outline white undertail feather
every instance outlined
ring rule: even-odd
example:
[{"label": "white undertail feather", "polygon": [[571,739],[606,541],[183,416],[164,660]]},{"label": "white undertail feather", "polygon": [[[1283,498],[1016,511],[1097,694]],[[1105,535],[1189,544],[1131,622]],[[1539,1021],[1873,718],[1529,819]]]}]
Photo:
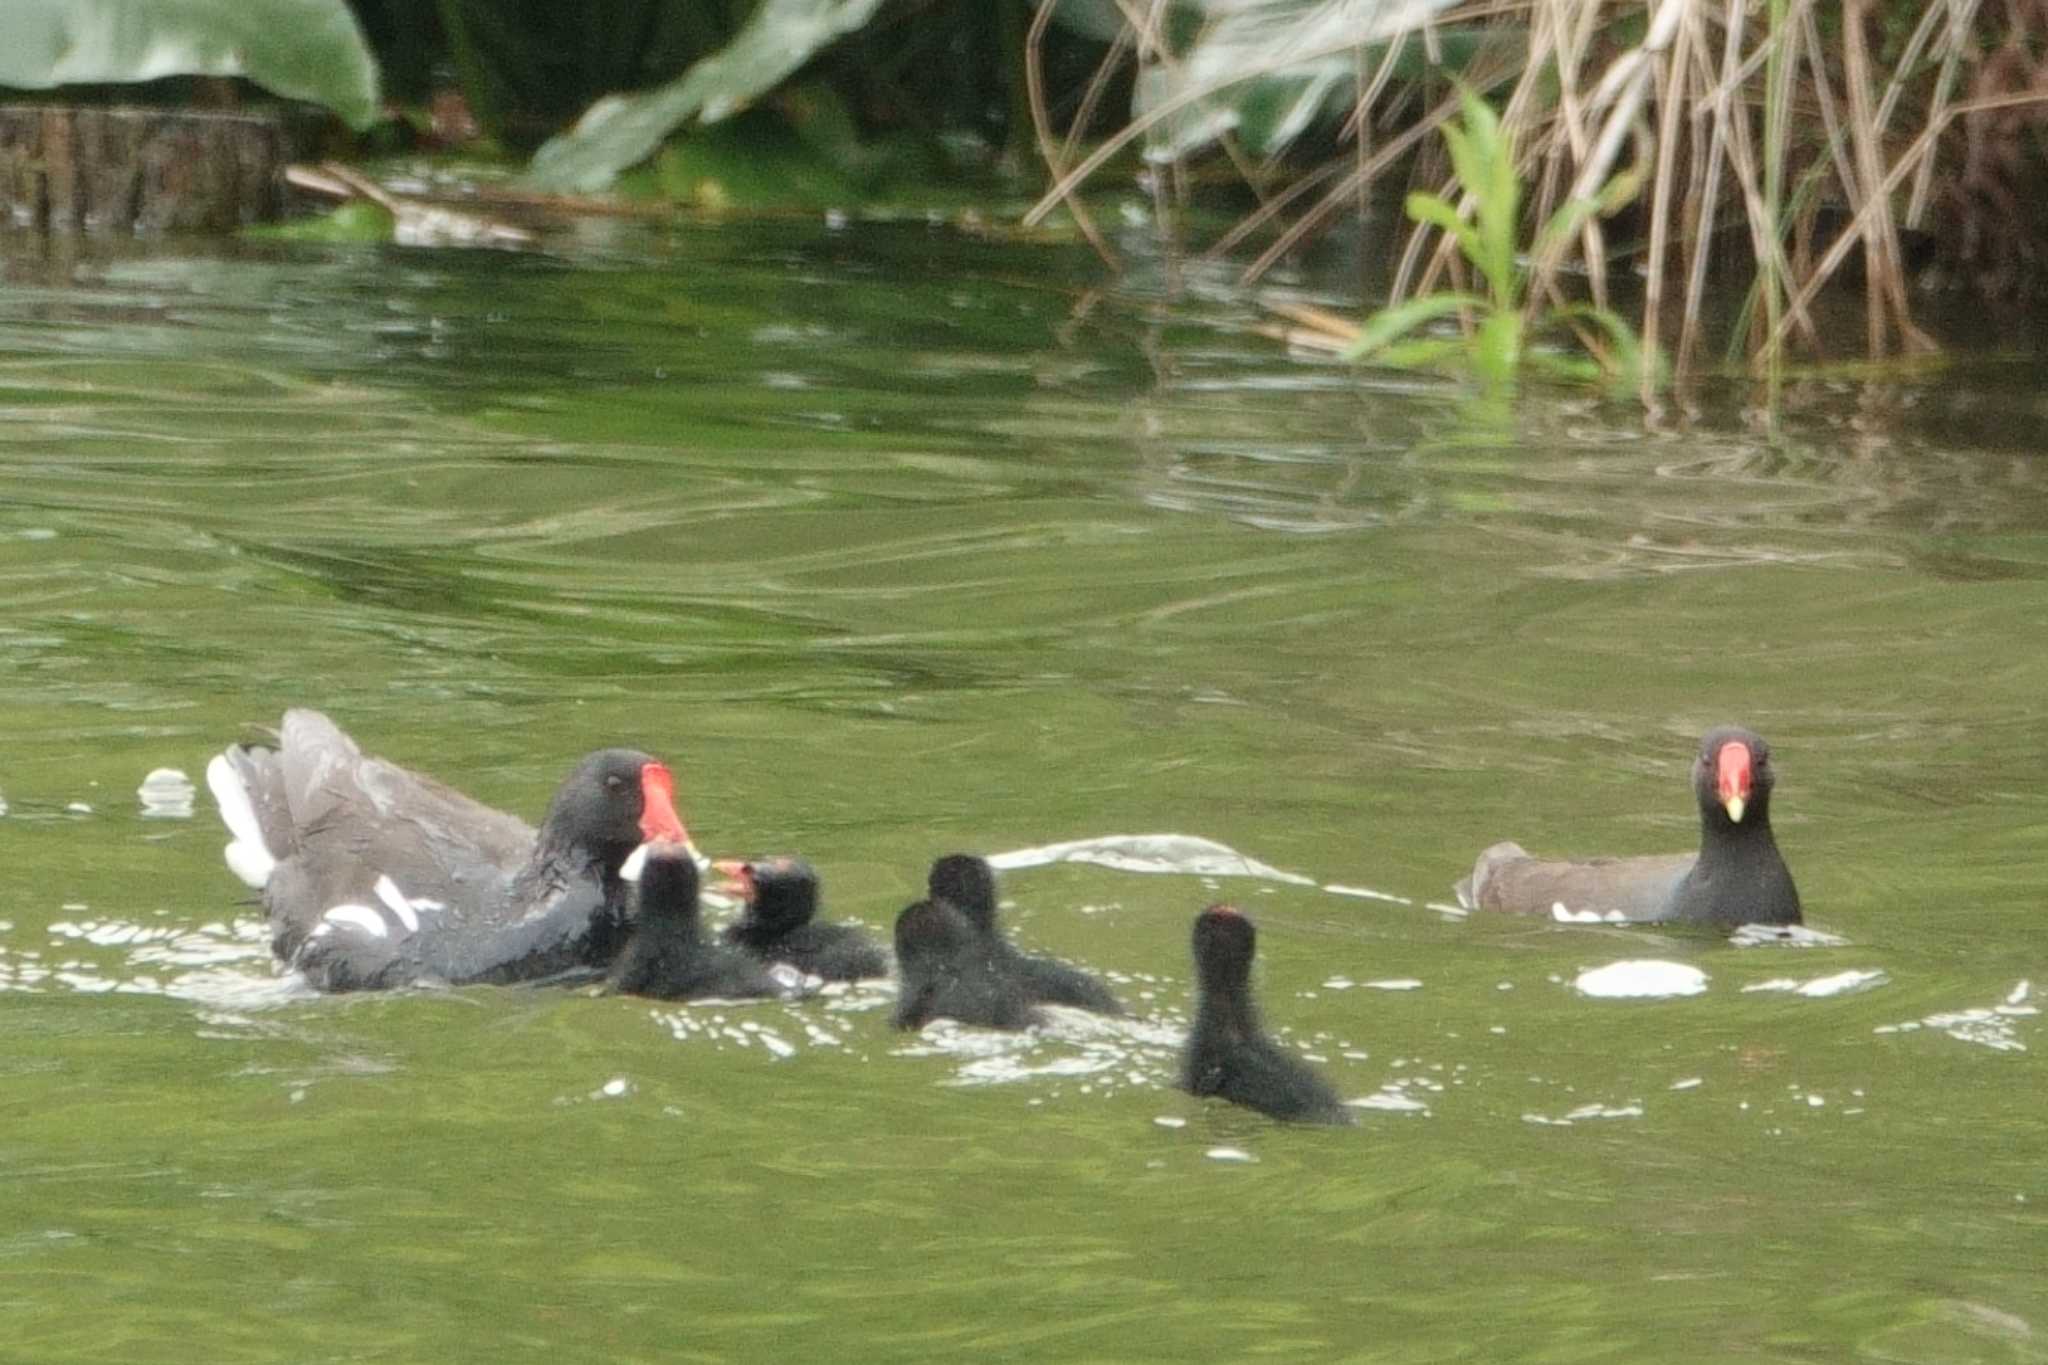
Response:
[{"label": "white undertail feather", "polygon": [[224,849],[224,858],[231,871],[253,889],[266,887],[277,861],[265,841],[248,792],[224,753],[211,758],[206,771],[207,783],[216,801],[222,821],[234,838]]}]

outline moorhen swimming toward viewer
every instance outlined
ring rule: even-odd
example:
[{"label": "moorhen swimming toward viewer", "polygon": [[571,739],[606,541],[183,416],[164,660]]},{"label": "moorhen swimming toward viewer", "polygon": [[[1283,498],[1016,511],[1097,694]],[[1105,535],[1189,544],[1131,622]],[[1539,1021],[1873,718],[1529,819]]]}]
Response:
[{"label": "moorhen swimming toward viewer", "polygon": [[1060,1004],[1112,1016],[1125,1015],[1123,1006],[1098,979],[1086,971],[1050,957],[1025,954],[1012,945],[997,925],[997,894],[994,870],[985,858],[968,854],[949,854],[934,861],[927,878],[930,899],[948,904],[960,911],[984,940],[993,963],[1017,981],[1029,998],[1040,1003]]},{"label": "moorhen swimming toward viewer", "polygon": [[889,954],[858,925],[815,922],[820,880],[812,866],[800,857],[782,856],[746,862],[721,860],[712,865],[728,879],[718,888],[735,896],[746,906],[744,914],[723,931],[723,940],[765,962],[782,962],[826,981],[852,981],[889,975]]},{"label": "moorhen swimming toward viewer", "polygon": [[206,775],[232,839],[223,852],[229,868],[262,894],[276,956],[322,990],[376,989],[429,979],[451,983],[526,980],[607,962],[623,941],[626,897],[618,869],[633,849],[648,838],[689,841],[673,803],[673,779],[666,765],[635,749],[605,749],[586,756],[559,788],[538,831],[429,778],[365,753],[324,714],[297,707],[286,712],[275,747],[235,745],[210,760]]},{"label": "moorhen swimming toward viewer", "polygon": [[1202,911],[1193,922],[1192,948],[1197,974],[1197,1010],[1182,1056],[1182,1088],[1197,1096],[1215,1096],[1283,1120],[1349,1125],[1356,1119],[1327,1082],[1304,1061],[1266,1035],[1250,990],[1249,976],[1255,952],[1255,930],[1252,922],[1232,906],[1217,904]]},{"label": "moorhen swimming toward viewer", "polygon": [[1573,861],[1536,859],[1514,842],[1498,843],[1481,853],[1470,876],[1456,884],[1459,901],[1469,908],[1546,914],[1560,904],[1568,911],[1649,922],[1800,924],[1802,919],[1799,895],[1775,841],[1770,822],[1770,799],[1775,779],[1768,747],[1761,737],[1741,727],[1723,726],[1706,732],[1692,771],[1692,783],[1701,814],[1701,841],[1698,853]]},{"label": "moorhen swimming toward viewer", "polygon": [[893,931],[900,991],[892,1023],[899,1029],[917,1029],[939,1017],[995,1029],[1020,1030],[1046,1022],[1029,995],[1003,960],[990,952],[987,940],[961,911],[944,901],[924,900],[909,906],[900,914]]}]

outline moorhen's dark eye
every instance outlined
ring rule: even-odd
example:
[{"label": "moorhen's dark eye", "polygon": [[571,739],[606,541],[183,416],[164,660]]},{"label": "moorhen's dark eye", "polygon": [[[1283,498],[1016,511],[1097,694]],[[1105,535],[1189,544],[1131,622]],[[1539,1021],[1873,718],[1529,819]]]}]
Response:
[{"label": "moorhen's dark eye", "polygon": [[615,792],[623,788],[624,784],[624,779],[614,773],[605,779],[605,784],[607,789]]}]

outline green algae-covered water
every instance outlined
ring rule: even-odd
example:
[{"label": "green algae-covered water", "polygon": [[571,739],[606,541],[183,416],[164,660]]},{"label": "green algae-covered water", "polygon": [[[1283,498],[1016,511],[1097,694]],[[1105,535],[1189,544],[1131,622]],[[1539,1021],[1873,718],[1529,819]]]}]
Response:
[{"label": "green algae-covered water", "polygon": [[[1179,299],[1102,281],[1086,256],[905,226],[732,226],[641,235],[597,229],[531,254],[225,248],[6,260],[0,347],[0,1358],[42,1362],[1139,1359],[2021,1361],[2048,1359],[2040,998],[2048,944],[2048,412],[2031,358],[1794,390],[1775,425],[1715,404],[1651,431],[1633,408],[1540,393],[1488,412],[1434,381],[1355,376],[1251,336],[1246,302],[1200,279]],[[1300,881],[1058,861],[1005,874],[1015,937],[1105,972],[1136,1016],[1010,1038],[954,1028],[892,1034],[885,988],[790,1004],[672,1006],[537,987],[318,999],[275,977],[200,777],[210,753],[312,703],[376,750],[533,819],[578,754],[630,742],[670,760],[691,832],[714,855],[803,852],[823,870],[830,912],[885,932],[934,855],[1151,833],[1203,837]],[[1700,730],[1734,718],[1773,741],[1778,832],[1818,933],[1804,946],[1453,914],[1449,886],[1494,839],[1591,854],[1686,848],[1695,836],[1686,772]],[[1256,916],[1268,1018],[1360,1104],[1355,1130],[1290,1129],[1173,1090],[1193,912],[1226,897]],[[1697,969],[1698,994],[1613,1000],[1578,989],[1583,972],[1636,958]]]}]

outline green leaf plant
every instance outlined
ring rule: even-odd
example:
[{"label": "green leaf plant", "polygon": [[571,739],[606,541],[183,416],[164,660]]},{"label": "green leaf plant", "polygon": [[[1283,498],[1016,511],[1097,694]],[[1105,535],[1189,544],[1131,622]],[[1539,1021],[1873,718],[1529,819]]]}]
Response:
[{"label": "green leaf plant", "polygon": [[[1609,380],[1634,385],[1658,359],[1619,315],[1584,302],[1536,309],[1529,304],[1530,259],[1543,259],[1579,232],[1591,215],[1611,211],[1632,196],[1635,181],[1626,171],[1612,178],[1597,197],[1569,199],[1543,224],[1526,254],[1518,242],[1523,186],[1515,168],[1515,143],[1485,99],[1461,86],[1462,121],[1446,122],[1442,130],[1457,183],[1462,187],[1469,214],[1444,196],[1426,191],[1410,192],[1404,206],[1415,223],[1449,237],[1484,292],[1440,290],[1394,303],[1367,318],[1343,356],[1397,367],[1465,370],[1488,389],[1509,389],[1524,372],[1577,380]],[[1575,352],[1531,346],[1531,337],[1567,331],[1579,349]],[[1454,317],[1460,326],[1453,336],[1434,326]]]}]

